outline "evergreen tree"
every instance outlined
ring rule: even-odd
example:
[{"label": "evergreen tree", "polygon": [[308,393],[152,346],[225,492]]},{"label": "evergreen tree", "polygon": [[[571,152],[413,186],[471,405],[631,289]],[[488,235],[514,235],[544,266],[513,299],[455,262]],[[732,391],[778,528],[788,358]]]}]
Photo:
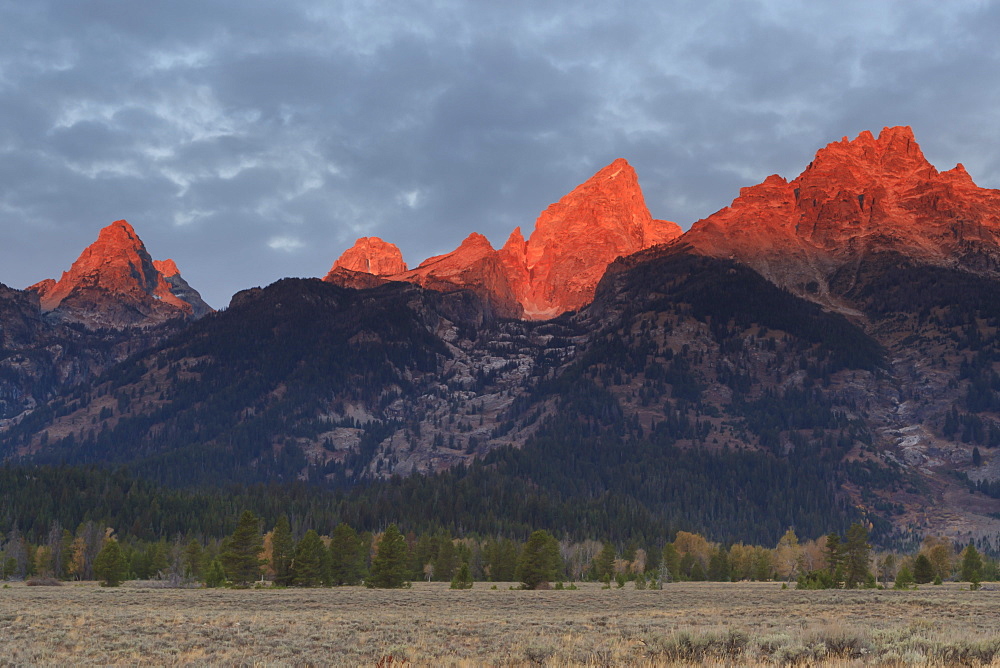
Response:
[{"label": "evergreen tree", "polygon": [[981,580],[981,576],[983,568],[982,557],[971,542],[964,552],[961,564],[961,577],[962,581],[978,584]]},{"label": "evergreen tree", "polygon": [[205,577],[205,585],[209,588],[215,588],[220,587],[226,584],[226,574],[222,562],[218,559],[213,559],[208,568]]},{"label": "evergreen tree", "polygon": [[340,523],[334,529],[330,544],[330,558],[331,584],[337,586],[358,584],[363,579],[364,563],[361,542],[355,530],[346,523]]},{"label": "evergreen tree", "polygon": [[292,583],[297,586],[312,587],[319,585],[323,578],[323,555],[326,549],[316,531],[309,529],[296,546],[291,569],[292,577]]},{"label": "evergreen tree", "polygon": [[894,584],[894,589],[907,589],[914,584],[915,580],[913,575],[908,567],[904,565],[900,570],[896,576]]},{"label": "evergreen tree", "polygon": [[247,584],[256,580],[260,575],[260,566],[264,563],[260,556],[264,546],[258,518],[249,510],[245,510],[240,517],[237,527],[232,536],[226,539],[222,552],[219,557],[229,580],[235,584]]},{"label": "evergreen tree", "polygon": [[321,539],[320,543],[321,547],[319,552],[320,558],[320,581],[322,585],[328,587],[333,585],[332,574],[332,555],[326,542]]},{"label": "evergreen tree", "polygon": [[456,570],[456,554],[454,544],[449,535],[444,535],[440,542],[437,555],[434,561],[433,571],[434,579],[438,581],[450,581]]},{"label": "evergreen tree", "polygon": [[516,572],[519,555],[518,545],[510,539],[505,538],[490,541],[485,548],[486,568],[489,574],[489,580],[496,582],[509,582],[514,580]]},{"label": "evergreen tree", "polygon": [[372,563],[371,572],[364,582],[368,588],[400,588],[407,585],[406,576],[408,572],[407,563],[407,547],[405,539],[395,524],[391,524],[386,530],[378,544],[378,549]]},{"label": "evergreen tree", "polygon": [[671,543],[667,543],[663,549],[663,565],[667,571],[665,581],[679,581],[681,578],[681,565],[680,567],[681,558],[675,546]]},{"label": "evergreen tree", "polygon": [[94,574],[101,582],[101,586],[115,587],[121,584],[124,578],[127,564],[119,544],[114,538],[107,539],[94,561]]},{"label": "evergreen tree", "polygon": [[916,558],[914,562],[913,573],[913,577],[916,583],[921,584],[925,584],[931,582],[935,576],[935,572],[932,564],[929,559],[925,554],[921,553]]},{"label": "evergreen tree", "polygon": [[827,536],[824,552],[826,559],[828,571],[832,574],[836,572],[842,561],[842,551],[840,537],[837,533],[830,533]]},{"label": "evergreen tree", "polygon": [[519,578],[524,589],[535,589],[555,578],[560,565],[558,542],[546,530],[533,531],[522,551],[518,566]]},{"label": "evergreen tree", "polygon": [[730,566],[728,556],[725,548],[720,546],[711,556],[707,576],[710,581],[725,582],[730,580]]},{"label": "evergreen tree", "polygon": [[614,563],[616,555],[614,546],[610,542],[606,542],[603,546],[601,552],[593,559],[593,573],[594,579],[602,581],[608,576],[613,575]]},{"label": "evergreen tree", "polygon": [[471,589],[473,585],[473,580],[470,568],[468,562],[463,562],[451,582],[450,589]]},{"label": "evergreen tree", "polygon": [[868,529],[858,523],[853,523],[848,530],[843,550],[843,559],[845,587],[854,588],[867,581],[870,576],[869,567],[871,548],[867,541],[868,537]]},{"label": "evergreen tree", "polygon": [[294,544],[287,516],[281,515],[276,523],[271,536],[271,568],[274,572],[273,584],[281,586],[287,586],[292,583],[292,576],[291,569],[294,550]]},{"label": "evergreen tree", "polygon": [[192,538],[188,543],[184,550],[183,561],[184,573],[185,577],[199,579],[202,577],[203,565],[203,549],[201,543],[196,539]]},{"label": "evergreen tree", "polygon": [[700,561],[695,559],[691,568],[690,576],[690,580],[695,582],[707,580],[707,575]]}]

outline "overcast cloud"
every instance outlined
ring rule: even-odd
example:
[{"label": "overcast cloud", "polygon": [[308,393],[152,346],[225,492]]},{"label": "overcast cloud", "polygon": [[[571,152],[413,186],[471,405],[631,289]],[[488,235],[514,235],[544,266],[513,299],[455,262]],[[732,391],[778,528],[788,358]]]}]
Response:
[{"label": "overcast cloud", "polygon": [[288,276],[321,276],[357,236],[377,235],[400,246],[409,264],[454,248],[471,231],[483,232],[498,247],[517,224],[529,232],[542,209],[619,156],[636,167],[652,214],[684,226],[729,204],[741,188],[775,173],[794,178],[825,143],[888,125],[911,125],[928,158],[941,170],[961,161],[981,186],[1000,187],[1000,48],[1000,7],[988,2],[949,1],[711,2],[336,2],[88,1],[0,0],[0,281],[17,288],[60,274],[108,222],[128,218],[156,259],[174,258],[186,279],[215,307],[225,306],[233,292]]}]

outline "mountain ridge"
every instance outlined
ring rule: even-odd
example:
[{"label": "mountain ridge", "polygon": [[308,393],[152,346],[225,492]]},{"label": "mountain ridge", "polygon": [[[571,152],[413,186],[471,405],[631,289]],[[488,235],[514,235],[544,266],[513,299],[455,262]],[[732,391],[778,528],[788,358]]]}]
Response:
[{"label": "mountain ridge", "polygon": [[893,251],[924,264],[953,267],[1000,277],[1000,191],[977,187],[962,165],[941,173],[927,161],[908,126],[884,128],[877,139],[867,130],[851,141],[846,137],[819,150],[805,170],[790,182],[775,174],[757,185],[743,188],[731,205],[695,223],[679,240],[697,252],[718,257],[731,257],[751,267],[774,282],[813,299],[833,304],[840,299],[829,289],[832,276],[845,265],[856,264],[867,256]]},{"label": "mountain ridge", "polygon": [[[617,258],[677,238],[682,231],[675,223],[653,219],[648,210],[634,169],[623,159],[617,159],[541,213],[529,238],[525,239],[519,226],[512,231],[504,246],[496,250],[484,236],[472,232],[455,251],[427,259],[414,269],[391,272],[381,270],[383,258],[402,259],[397,247],[377,239],[375,246],[364,238],[360,239],[337,260],[324,280],[347,286],[368,287],[376,283],[366,273],[384,280],[412,282],[437,290],[472,289],[491,301],[506,317],[545,320],[581,308],[590,302],[597,284],[608,265]],[[367,259],[359,262],[353,258],[363,255]]]},{"label": "mountain ridge", "polygon": [[[711,503],[714,480],[740,481],[746,465],[763,477],[742,490],[759,504],[751,511],[718,495],[726,539],[740,539],[750,516],[770,536],[798,522],[818,530],[828,512],[833,529],[852,517],[872,524],[880,540],[904,540],[934,532],[995,542],[1000,533],[1000,454],[1000,308],[995,234],[999,192],[977,187],[962,167],[940,173],[926,161],[907,127],[828,144],[796,180],[772,175],[676,239],[648,214],[632,168],[617,160],[541,214],[528,240],[517,227],[499,250],[474,232],[455,250],[404,269],[397,247],[373,238],[354,244],[324,279],[289,279],[236,294],[228,309],[199,319],[91,380],[43,400],[0,434],[3,456],[37,461],[120,465],[173,484],[304,480],[337,488],[385,484],[371,494],[397,495],[396,477],[456,470],[444,484],[482,482],[501,504],[505,489],[536,490],[537,505],[517,521],[562,517],[568,526],[609,520],[593,514],[609,499],[621,514],[706,522],[701,510],[662,485],[691,484],[691,497]],[[30,333],[38,298],[3,294]],[[680,462],[692,477],[688,482],[655,474]],[[428,499],[440,498],[430,481],[406,483]],[[785,495],[771,517],[764,512],[769,495]],[[589,515],[569,519],[575,506]],[[153,265],[165,277],[174,267]]]}]

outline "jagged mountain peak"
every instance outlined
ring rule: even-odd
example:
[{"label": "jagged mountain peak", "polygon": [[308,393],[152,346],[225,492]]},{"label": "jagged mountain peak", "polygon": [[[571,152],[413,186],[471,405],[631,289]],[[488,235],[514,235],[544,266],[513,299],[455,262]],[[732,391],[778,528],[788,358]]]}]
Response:
[{"label": "jagged mountain peak", "polygon": [[124,219],[112,223],[101,230],[96,241],[87,247],[58,281],[46,279],[28,288],[38,294],[42,309],[64,320],[79,322],[91,327],[120,327],[154,324],[178,317],[195,318],[212,311],[197,292],[186,283],[172,260],[155,263],[132,226]]},{"label": "jagged mountain peak", "polygon": [[178,275],[180,272],[175,262],[171,258],[163,261],[155,260],[153,262],[154,267],[166,278]]},{"label": "jagged mountain peak", "polygon": [[345,269],[349,271],[366,273],[378,276],[389,276],[407,271],[407,266],[403,259],[400,249],[395,245],[373,236],[360,238],[336,260],[331,269],[331,273],[338,269]]},{"label": "jagged mountain peak", "polygon": [[[486,237],[473,231],[455,251],[427,259],[413,270],[400,269],[393,274],[374,270],[365,253],[363,261],[348,265],[338,260],[325,280],[359,288],[373,287],[378,284],[371,275],[387,279],[413,282],[439,290],[471,289],[485,295],[502,315],[535,319],[551,318],[567,311],[581,308],[593,299],[594,289],[609,264],[617,258],[676,238],[682,231],[676,224],[652,218],[646,206],[636,173],[626,160],[619,158],[603,168],[547,209],[538,218],[527,241],[519,227],[515,228],[502,248],[495,249]],[[354,248],[369,247],[359,239]],[[337,269],[347,269],[364,275],[353,275]]]},{"label": "jagged mountain peak", "polygon": [[744,188],[730,206],[694,224],[683,240],[699,253],[736,259],[749,265],[778,284],[801,293],[808,291],[821,300],[829,300],[829,281],[841,267],[873,254],[892,253],[919,263],[997,273],[1000,269],[1000,191],[978,188],[961,164],[941,174],[924,156],[909,126],[884,128],[877,138],[866,130],[853,140],[846,138],[820,149],[802,174],[789,182],[775,174],[756,186]]},{"label": "jagged mountain peak", "polygon": [[929,179],[937,175],[937,170],[927,161],[915,139],[912,129],[907,126],[885,127],[876,139],[868,130],[861,132],[853,141],[845,137],[840,141],[831,143],[817,152],[813,161],[796,181],[806,183],[834,175],[843,178],[851,176],[859,180],[884,179]]}]

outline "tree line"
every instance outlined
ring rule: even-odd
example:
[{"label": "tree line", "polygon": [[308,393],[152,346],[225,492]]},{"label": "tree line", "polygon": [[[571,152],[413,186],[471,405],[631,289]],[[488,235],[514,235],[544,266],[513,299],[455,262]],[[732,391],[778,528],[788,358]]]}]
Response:
[{"label": "tree line", "polygon": [[117,537],[113,529],[85,521],[73,533],[54,522],[44,541],[32,544],[15,527],[0,542],[0,576],[5,579],[52,578],[63,580],[99,580],[112,586],[127,580],[160,580],[166,586],[251,586],[300,587],[365,585],[371,587],[403,587],[416,580],[451,582],[454,588],[469,588],[475,581],[520,582],[522,587],[535,588],[575,581],[599,581],[609,588],[634,583],[635,588],[660,588],[669,583],[685,581],[780,581],[803,588],[858,588],[960,580],[972,583],[1000,579],[997,562],[979,553],[974,544],[960,546],[943,537],[928,537],[915,555],[875,551],[869,543],[868,527],[855,522],[842,537],[838,532],[801,542],[793,529],[787,530],[774,547],[738,543],[718,544],[695,532],[677,531],[672,540],[650,550],[633,541],[622,544],[592,540],[560,540],[546,530],[534,530],[524,542],[502,537],[453,536],[445,530],[424,533],[402,532],[395,523],[380,532],[359,532],[342,521],[323,534],[313,528],[297,532],[284,514],[269,528],[251,510],[242,511],[233,532],[218,540],[203,541],[180,533],[172,540],[144,541]]}]

